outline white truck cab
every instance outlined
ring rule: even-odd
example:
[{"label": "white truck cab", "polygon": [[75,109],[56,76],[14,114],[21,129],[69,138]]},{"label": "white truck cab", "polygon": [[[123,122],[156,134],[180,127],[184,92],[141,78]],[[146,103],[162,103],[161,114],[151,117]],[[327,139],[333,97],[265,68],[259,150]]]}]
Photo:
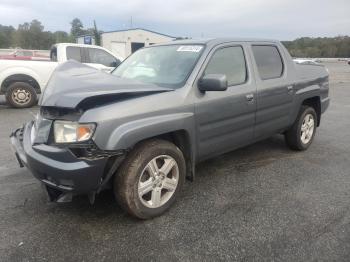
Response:
[{"label": "white truck cab", "polygon": [[67,43],[54,44],[50,51],[50,61],[11,60],[0,60],[0,95],[5,95],[7,103],[13,107],[24,108],[33,106],[37,101],[37,95],[42,93],[52,73],[59,64],[71,59],[85,64],[108,73],[121,63],[122,59],[116,56],[108,50],[99,46]]}]

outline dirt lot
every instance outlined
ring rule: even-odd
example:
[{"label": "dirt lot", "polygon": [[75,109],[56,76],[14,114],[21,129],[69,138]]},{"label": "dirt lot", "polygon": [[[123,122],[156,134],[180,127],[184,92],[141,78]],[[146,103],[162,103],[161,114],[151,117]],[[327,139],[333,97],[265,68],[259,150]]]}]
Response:
[{"label": "dirt lot", "polygon": [[90,206],[85,197],[79,197],[69,204],[48,203],[39,184],[26,169],[20,169],[10,149],[8,136],[10,131],[32,117],[37,110],[15,110],[0,105],[0,261],[113,261],[117,260],[140,261],[148,260],[159,261],[210,261],[217,260],[272,261],[349,261],[350,253],[350,67],[344,63],[328,63],[331,74],[331,105],[324,117],[313,144],[307,152],[297,153],[290,151],[285,145],[281,135],[200,164],[195,183],[187,182],[180,199],[171,210],[161,217],[148,221],[135,220],[122,211],[115,202],[111,192],[105,192],[98,197],[95,205]]}]

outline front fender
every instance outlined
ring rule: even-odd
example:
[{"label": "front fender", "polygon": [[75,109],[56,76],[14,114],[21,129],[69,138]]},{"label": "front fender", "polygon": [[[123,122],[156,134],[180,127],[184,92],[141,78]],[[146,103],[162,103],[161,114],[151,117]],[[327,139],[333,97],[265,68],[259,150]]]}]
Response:
[{"label": "front fender", "polygon": [[177,113],[173,114],[170,114],[145,118],[125,123],[117,127],[111,134],[106,144],[107,150],[112,150],[127,149],[133,147],[137,143],[148,138],[154,137],[163,134],[180,130],[184,130],[188,133],[192,146],[194,143],[194,117],[193,113]]}]

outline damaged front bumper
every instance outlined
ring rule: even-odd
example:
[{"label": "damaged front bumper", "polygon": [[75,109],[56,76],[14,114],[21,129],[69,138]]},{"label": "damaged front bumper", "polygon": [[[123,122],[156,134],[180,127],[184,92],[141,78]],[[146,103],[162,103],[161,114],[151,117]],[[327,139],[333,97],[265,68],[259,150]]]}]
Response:
[{"label": "damaged front bumper", "polygon": [[[63,148],[42,144],[32,144],[33,138],[33,122],[29,122],[22,128],[18,129],[12,133],[10,137],[12,146],[15,152],[16,157],[21,167],[26,166],[36,178],[42,182],[46,189],[50,200],[58,202],[69,202],[73,195],[86,194],[90,197],[90,203],[94,201],[95,194],[102,190],[115,172],[123,156],[119,155],[101,157],[94,159],[80,159],[68,148]],[[109,160],[113,160],[113,164],[107,164]]]}]

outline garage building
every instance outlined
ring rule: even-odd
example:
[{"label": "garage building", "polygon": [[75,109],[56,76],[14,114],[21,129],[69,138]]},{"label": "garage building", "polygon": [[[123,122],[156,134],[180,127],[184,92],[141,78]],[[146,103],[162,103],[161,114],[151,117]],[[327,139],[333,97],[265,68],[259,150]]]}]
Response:
[{"label": "garage building", "polygon": [[147,46],[154,44],[168,42],[176,39],[176,37],[171,36],[149,30],[140,28],[136,28],[134,29],[105,32],[101,34],[101,43],[103,47],[109,49],[111,52],[120,57],[125,58],[138,49]]}]

